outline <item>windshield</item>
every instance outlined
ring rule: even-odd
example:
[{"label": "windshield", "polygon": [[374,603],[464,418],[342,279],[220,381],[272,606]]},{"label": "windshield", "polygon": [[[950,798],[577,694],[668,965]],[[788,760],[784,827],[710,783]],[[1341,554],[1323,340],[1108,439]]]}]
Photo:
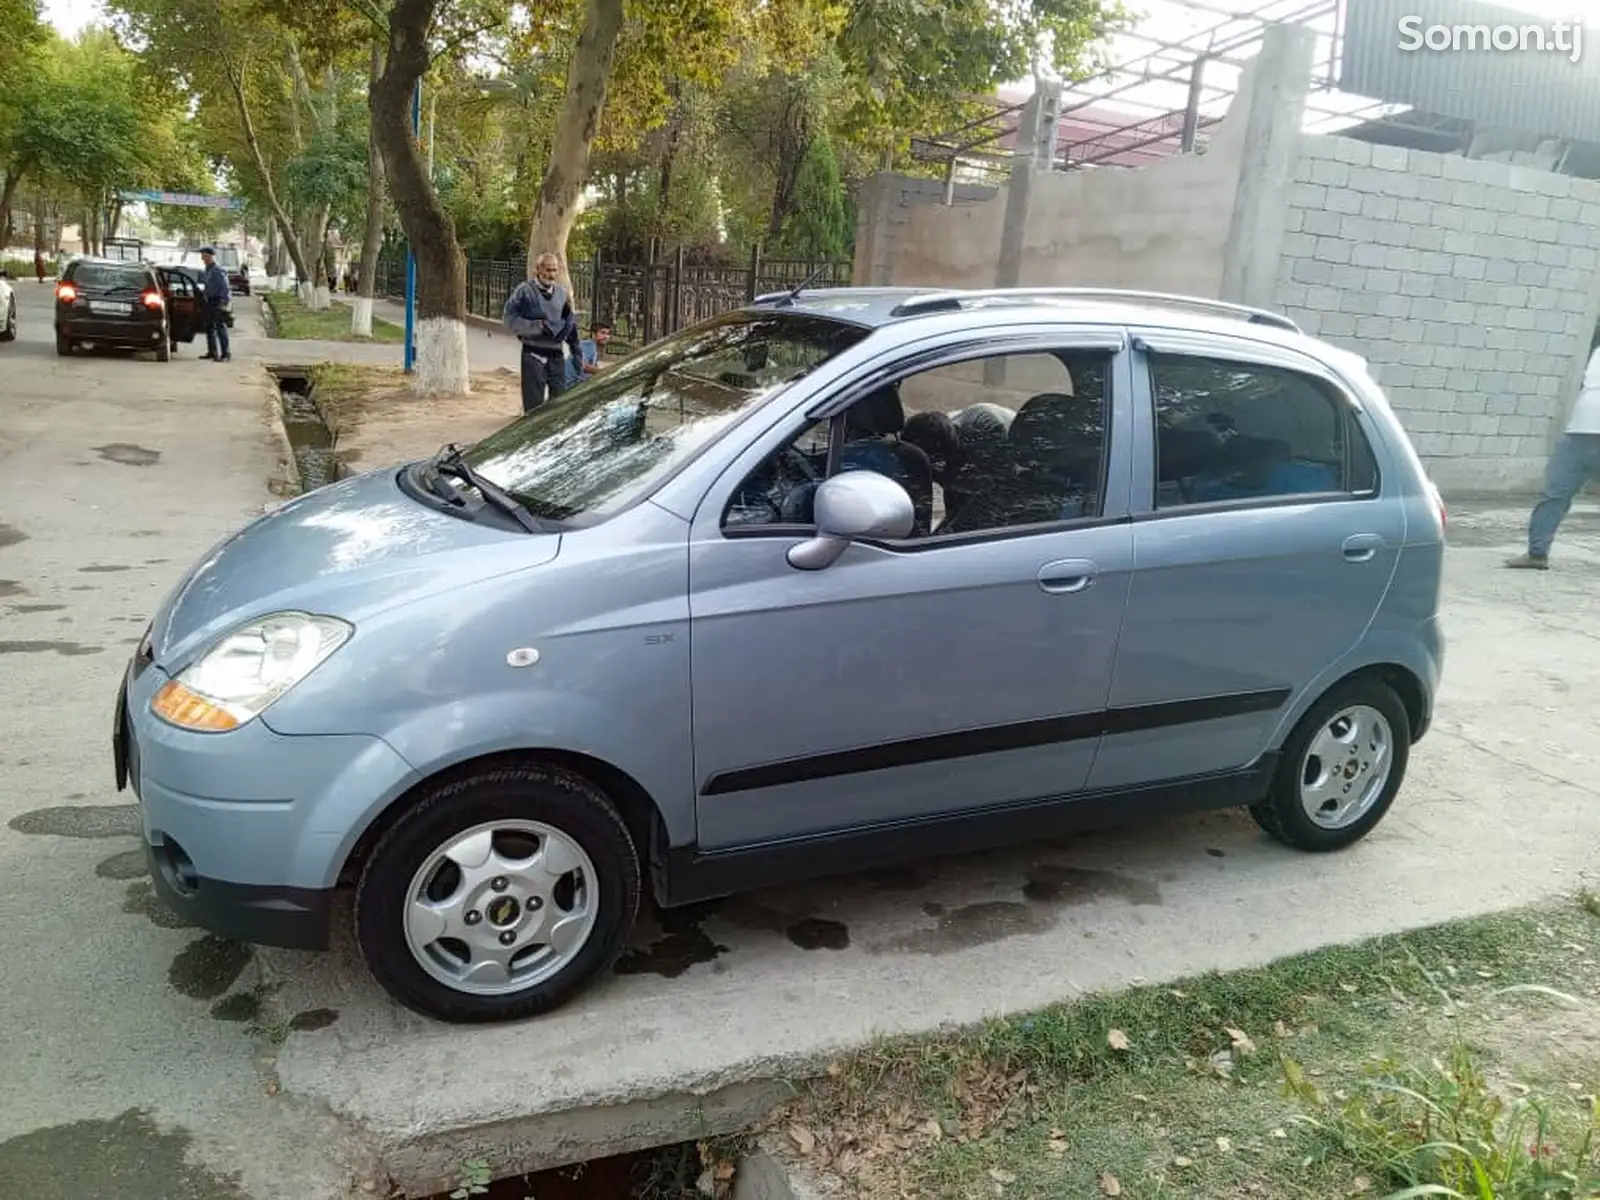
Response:
[{"label": "windshield", "polygon": [[583,525],[594,523],[634,503],[733,424],[765,402],[778,389],[801,378],[866,336],[867,329],[826,318],[783,312],[740,312],[709,322],[663,340],[583,382],[564,395],[476,444],[463,455],[469,464],[540,518]]},{"label": "windshield", "polygon": [[124,266],[102,263],[79,263],[72,273],[71,282],[81,287],[98,288],[124,288],[137,289],[145,286],[149,280],[148,272],[141,266]]}]

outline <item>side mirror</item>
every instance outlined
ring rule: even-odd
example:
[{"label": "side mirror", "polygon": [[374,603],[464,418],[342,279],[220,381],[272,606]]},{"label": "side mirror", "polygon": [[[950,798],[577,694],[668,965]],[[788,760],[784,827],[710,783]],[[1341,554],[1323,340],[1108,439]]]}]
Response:
[{"label": "side mirror", "polygon": [[786,558],[790,565],[800,570],[818,570],[826,568],[839,558],[852,541],[871,538],[903,538],[910,534],[915,520],[913,503],[909,494],[901,485],[877,472],[856,470],[833,476],[819,486],[814,497],[814,510],[817,535],[791,548]]}]

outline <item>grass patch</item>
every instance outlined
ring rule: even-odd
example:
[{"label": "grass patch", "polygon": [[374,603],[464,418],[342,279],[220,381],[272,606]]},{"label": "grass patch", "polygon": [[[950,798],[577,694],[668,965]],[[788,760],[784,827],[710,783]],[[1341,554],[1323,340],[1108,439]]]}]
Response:
[{"label": "grass patch", "polygon": [[[1526,1166],[1510,1146],[1544,1123],[1565,1157],[1547,1164],[1565,1170],[1594,1157],[1587,1137],[1600,1058],[1600,1023],[1592,1001],[1573,1009],[1539,985],[1593,998],[1600,983],[1595,947],[1600,924],[1580,903],[1569,902],[1308,953],[1261,968],[1102,995],[944,1037],[887,1041],[831,1066],[826,1076],[805,1085],[778,1125],[789,1146],[864,1197],[1095,1197],[1309,1200],[1384,1194],[1412,1184],[1452,1182],[1422,1147],[1442,1126],[1374,1098],[1397,1079],[1448,1112],[1473,1097],[1455,1130],[1473,1132],[1481,1160]],[[1528,1042],[1509,1052],[1504,1031],[1519,1022],[1553,1019],[1594,1034],[1568,1058],[1537,1062]],[[1474,1200],[1598,1195],[1600,1191],[1466,1191]],[[1549,1081],[1537,1095],[1522,1080],[1542,1073]],[[1484,1094],[1505,1098],[1490,1119]]]},{"label": "grass patch", "polygon": [[263,293],[262,301],[271,308],[276,337],[291,340],[319,340],[400,344],[404,339],[403,327],[374,316],[372,324],[373,336],[369,339],[354,337],[351,331],[351,307],[336,300],[324,311],[313,311],[305,306],[295,294],[289,292]]}]

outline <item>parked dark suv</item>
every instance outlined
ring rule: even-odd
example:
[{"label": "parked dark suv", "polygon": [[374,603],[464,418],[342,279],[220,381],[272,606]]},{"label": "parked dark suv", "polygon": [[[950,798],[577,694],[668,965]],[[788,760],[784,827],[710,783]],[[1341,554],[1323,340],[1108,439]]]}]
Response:
[{"label": "parked dark suv", "polygon": [[159,361],[166,362],[179,342],[192,342],[196,332],[200,297],[193,279],[180,272],[145,263],[81,257],[68,263],[57,286],[54,323],[58,355],[69,356],[79,343],[154,351]]}]

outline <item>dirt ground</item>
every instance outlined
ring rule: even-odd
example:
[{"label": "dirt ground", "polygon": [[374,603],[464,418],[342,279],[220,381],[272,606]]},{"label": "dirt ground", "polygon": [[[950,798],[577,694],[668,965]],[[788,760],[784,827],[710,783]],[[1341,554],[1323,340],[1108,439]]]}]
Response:
[{"label": "dirt ground", "polygon": [[520,385],[517,373],[505,368],[472,374],[472,393],[464,397],[414,397],[400,369],[331,364],[318,367],[314,374],[314,398],[334,434],[339,457],[351,472],[358,473],[424,457],[451,441],[467,445],[500,428],[520,414]]}]

